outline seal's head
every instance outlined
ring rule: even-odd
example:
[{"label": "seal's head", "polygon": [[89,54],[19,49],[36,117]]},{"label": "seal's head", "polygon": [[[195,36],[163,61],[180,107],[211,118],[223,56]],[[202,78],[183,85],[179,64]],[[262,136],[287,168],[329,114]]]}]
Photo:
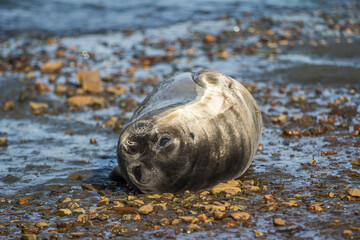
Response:
[{"label": "seal's head", "polygon": [[188,182],[183,178],[189,175],[188,172],[191,168],[190,161],[193,157],[189,148],[194,137],[190,131],[187,135],[182,128],[170,122],[161,122],[151,119],[143,119],[133,122],[124,129],[120,136],[117,149],[118,161],[121,174],[131,186],[145,193],[156,192],[179,192],[184,190]]}]

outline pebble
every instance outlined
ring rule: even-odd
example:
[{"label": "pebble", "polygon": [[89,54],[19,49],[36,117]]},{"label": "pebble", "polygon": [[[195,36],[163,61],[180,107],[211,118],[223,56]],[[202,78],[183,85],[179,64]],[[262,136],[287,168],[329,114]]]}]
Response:
[{"label": "pebble", "polygon": [[80,214],[78,215],[83,214],[86,212],[84,208],[76,208],[72,210],[72,213],[75,214]]},{"label": "pebble", "polygon": [[351,188],[348,190],[348,194],[353,197],[360,197],[360,189],[356,188]]},{"label": "pebble", "polygon": [[82,87],[82,89],[88,92],[96,94],[103,92],[103,88],[101,79],[98,71],[81,70],[77,72],[76,77],[79,83]]},{"label": "pebble", "polygon": [[281,218],[274,218],[273,220],[273,224],[276,226],[284,226],[285,225],[285,221]]},{"label": "pebble", "polygon": [[67,99],[67,104],[71,106],[80,107],[86,106],[87,105],[92,106],[97,105],[100,107],[106,106],[105,105],[105,100],[103,97],[99,97],[87,95],[82,96],[82,95],[80,96],[74,96]]},{"label": "pebble", "polygon": [[193,216],[179,216],[178,218],[184,221],[184,222],[191,223],[195,217]]},{"label": "pebble", "polygon": [[173,225],[177,225],[181,223],[182,220],[180,219],[174,219],[171,224]]},{"label": "pebble", "polygon": [[347,229],[348,230],[343,230],[343,236],[346,237],[352,237],[353,236],[353,232],[352,231]]},{"label": "pebble", "polygon": [[196,224],[193,223],[189,225],[188,228],[188,232],[190,232],[190,233],[195,231],[201,228]]},{"label": "pebble", "polygon": [[50,108],[48,107],[50,106],[46,103],[36,102],[29,102],[30,107],[32,111],[35,115],[39,115],[44,113],[46,109]]},{"label": "pebble", "polygon": [[229,215],[235,220],[247,220],[252,216],[248,213],[246,212],[236,212]]},{"label": "pebble", "polygon": [[42,65],[40,69],[42,73],[48,74],[51,73],[56,73],[60,71],[62,67],[63,64],[62,61],[57,61],[53,62],[46,62]]},{"label": "pebble", "polygon": [[139,208],[138,211],[140,214],[146,215],[152,212],[153,210],[153,206],[152,204],[149,204],[145,205]]},{"label": "pebble", "polygon": [[316,166],[316,164],[317,164],[315,160],[314,159],[310,161],[309,164],[311,166]]},{"label": "pebble", "polygon": [[220,220],[224,218],[225,216],[225,212],[219,211],[214,211],[213,213],[215,220]]},{"label": "pebble", "polygon": [[138,209],[133,207],[114,207],[113,209],[118,213],[123,215],[124,214],[134,213],[138,212]]},{"label": "pebble", "polygon": [[11,101],[8,101],[5,103],[4,104],[2,107],[3,110],[6,111],[14,110],[15,108],[15,102],[13,100],[9,100]]},{"label": "pebble", "polygon": [[85,236],[86,235],[82,232],[74,232],[69,234],[74,238],[80,238]]},{"label": "pebble", "polygon": [[56,211],[56,215],[59,216],[67,216],[71,214],[73,212],[69,209],[58,209],[60,210]]},{"label": "pebble", "polygon": [[19,205],[27,204],[28,202],[28,200],[26,199],[18,199],[17,202]]},{"label": "pebble", "polygon": [[21,238],[21,240],[36,240],[37,238],[38,237],[34,234],[24,234]]},{"label": "pebble", "polygon": [[[359,157],[352,159],[351,164],[353,165],[360,166],[360,157]],[[1,142],[1,139],[0,141]],[[1,146],[1,143],[0,144]]]},{"label": "pebble", "polygon": [[234,180],[232,181],[234,182],[230,181],[226,183],[221,183],[212,188],[211,190],[213,194],[218,194],[222,192],[229,193],[227,194],[235,195],[237,193],[241,192],[241,188],[238,187],[239,183]]},{"label": "pebble", "polygon": [[36,223],[35,222],[35,226],[41,229],[42,228],[43,228],[49,227],[49,224],[43,221],[41,221]]},{"label": "pebble", "polygon": [[282,135],[284,137],[301,137],[301,131],[298,129],[284,129]]},{"label": "pebble", "polygon": [[259,231],[255,231],[254,233],[256,238],[263,237],[264,234],[263,233]]},{"label": "pebble", "polygon": [[0,140],[0,146],[7,146],[8,144],[7,138],[5,137],[1,137]]},{"label": "pebble", "polygon": [[108,205],[110,200],[108,199],[110,198],[105,198],[103,199],[97,203],[97,206],[100,207],[106,205]]}]

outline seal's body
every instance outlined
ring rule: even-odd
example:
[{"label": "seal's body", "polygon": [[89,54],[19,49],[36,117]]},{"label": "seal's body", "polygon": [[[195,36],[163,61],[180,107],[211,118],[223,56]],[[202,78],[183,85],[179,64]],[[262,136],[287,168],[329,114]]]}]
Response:
[{"label": "seal's body", "polygon": [[262,117],[254,98],[239,82],[225,75],[213,70],[206,70],[196,74],[183,73],[164,81],[154,89],[135,112],[131,120],[123,129],[119,138],[117,152],[120,174],[131,186],[145,193],[166,192],[180,192],[186,190],[198,191],[211,187],[221,182],[239,177],[247,170],[258,147],[262,131]]}]

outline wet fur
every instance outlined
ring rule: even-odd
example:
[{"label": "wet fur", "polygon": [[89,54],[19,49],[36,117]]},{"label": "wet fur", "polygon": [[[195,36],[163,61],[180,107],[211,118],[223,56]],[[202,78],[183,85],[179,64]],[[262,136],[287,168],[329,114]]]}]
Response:
[{"label": "wet fur", "polygon": [[[237,81],[211,69],[194,74],[185,73],[174,77],[160,84],[144,101],[135,113],[129,124],[125,126],[120,136],[118,146],[118,162],[121,174],[131,186],[143,192],[181,192],[188,189],[195,191],[206,189],[224,181],[239,177],[247,170],[255,153],[260,140],[262,129],[262,121],[261,114],[255,101],[249,92]],[[154,147],[159,139],[164,133],[172,137],[173,148],[169,146],[165,149],[158,150]],[[131,173],[131,168],[140,164],[144,170],[144,183],[138,182]],[[137,151],[136,156],[129,156],[124,150],[124,143],[130,139],[136,143]],[[184,98],[181,97],[181,86],[184,90]],[[171,92],[178,95],[171,96]]]}]

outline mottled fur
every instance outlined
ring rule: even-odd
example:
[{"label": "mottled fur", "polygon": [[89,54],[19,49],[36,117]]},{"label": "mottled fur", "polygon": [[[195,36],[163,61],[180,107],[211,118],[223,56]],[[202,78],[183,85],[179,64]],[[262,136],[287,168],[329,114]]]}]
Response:
[{"label": "mottled fur", "polygon": [[181,192],[188,189],[195,191],[206,189],[224,181],[239,177],[246,171],[250,164],[258,146],[262,131],[262,117],[254,98],[239,82],[225,75],[213,70],[206,70],[196,74],[186,73],[180,74],[161,83],[144,101],[134,114],[130,122],[124,128],[119,138],[118,147],[118,162],[121,176],[133,187],[143,192]]}]

